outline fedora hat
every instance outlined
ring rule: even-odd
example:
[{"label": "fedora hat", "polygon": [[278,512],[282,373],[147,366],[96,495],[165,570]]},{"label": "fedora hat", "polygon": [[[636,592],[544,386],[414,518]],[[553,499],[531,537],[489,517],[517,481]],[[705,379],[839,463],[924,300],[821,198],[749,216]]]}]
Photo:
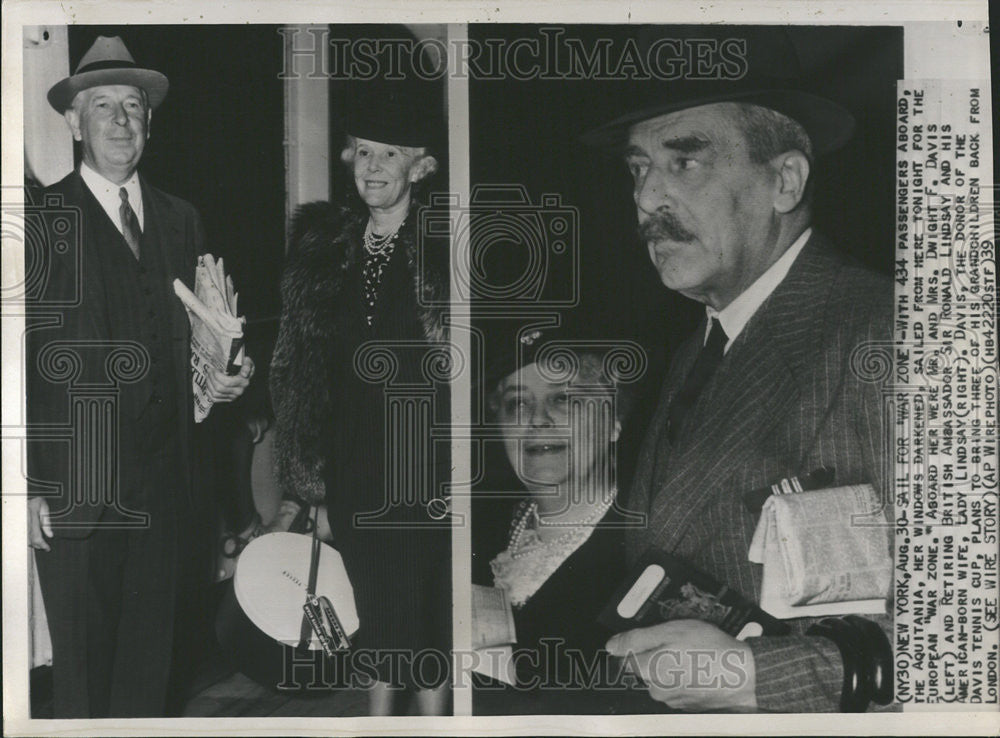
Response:
[{"label": "fedora hat", "polygon": [[48,91],[47,98],[51,106],[61,114],[72,105],[72,101],[80,91],[101,85],[131,85],[145,90],[150,108],[155,109],[166,96],[169,85],[167,77],[159,72],[138,67],[120,37],[110,37],[100,36],[81,59],[74,74],[61,80]]},{"label": "fedora hat", "polygon": [[[614,150],[625,144],[631,125],[668,113],[719,102],[744,102],[772,109],[799,123],[809,136],[815,156],[828,153],[842,147],[854,132],[854,117],[841,105],[809,90],[798,52],[788,29],[762,26],[712,26],[642,27],[634,41],[654,71],[665,72],[633,85],[631,110],[585,133],[579,138],[584,144]],[[671,55],[665,65],[663,55]]]}]

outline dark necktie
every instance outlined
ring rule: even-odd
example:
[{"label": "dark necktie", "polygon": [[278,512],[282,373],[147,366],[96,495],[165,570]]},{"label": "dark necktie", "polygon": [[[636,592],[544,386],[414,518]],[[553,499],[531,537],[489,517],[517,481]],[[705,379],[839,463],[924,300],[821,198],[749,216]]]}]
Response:
[{"label": "dark necktie", "polygon": [[125,187],[121,187],[119,193],[121,201],[121,205],[119,209],[123,235],[127,243],[138,261],[139,255],[141,232],[136,215],[129,202],[128,193]]},{"label": "dark necktie", "polygon": [[711,328],[706,342],[686,377],[683,385],[674,397],[670,406],[668,436],[672,445],[677,443],[686,416],[697,400],[699,395],[717,368],[723,357],[724,349],[728,339],[718,319],[713,317]]}]

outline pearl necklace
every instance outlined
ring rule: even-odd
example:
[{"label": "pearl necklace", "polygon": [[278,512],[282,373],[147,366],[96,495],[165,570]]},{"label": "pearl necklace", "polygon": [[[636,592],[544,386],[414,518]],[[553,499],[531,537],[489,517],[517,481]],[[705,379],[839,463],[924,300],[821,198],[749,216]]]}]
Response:
[{"label": "pearl necklace", "polygon": [[387,235],[381,236],[376,236],[373,231],[373,226],[371,218],[369,218],[365,230],[363,237],[363,244],[367,253],[374,255],[380,253],[388,248],[395,239],[402,224],[397,225],[395,229]]},{"label": "pearl necklace", "polygon": [[[526,555],[520,548],[521,540],[528,527],[529,521],[534,521],[536,530],[540,523],[537,501],[523,500],[518,507],[517,521],[513,527],[509,540],[508,549],[512,558],[516,559]],[[555,548],[569,541],[580,532],[582,528],[591,527],[603,517],[616,497],[616,490],[613,490],[611,495],[583,520],[565,526],[569,529],[556,539],[548,542],[542,542],[547,547]]]}]

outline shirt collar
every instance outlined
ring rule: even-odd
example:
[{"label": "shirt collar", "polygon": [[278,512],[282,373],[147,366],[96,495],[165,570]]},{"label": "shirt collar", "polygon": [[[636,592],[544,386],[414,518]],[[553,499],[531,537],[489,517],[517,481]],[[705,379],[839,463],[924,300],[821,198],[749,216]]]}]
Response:
[{"label": "shirt collar", "polygon": [[89,189],[115,224],[120,228],[120,219],[119,210],[121,203],[119,191],[121,187],[125,187],[129,197],[129,203],[136,215],[141,229],[144,225],[143,218],[142,192],[137,171],[122,185],[115,184],[82,162],[80,168],[80,175]]},{"label": "shirt collar", "polygon": [[785,252],[749,287],[720,312],[706,305],[707,323],[705,341],[714,318],[718,318],[728,339],[723,351],[728,351],[733,342],[763,303],[784,279],[792,265],[811,235],[813,229],[807,228]]}]

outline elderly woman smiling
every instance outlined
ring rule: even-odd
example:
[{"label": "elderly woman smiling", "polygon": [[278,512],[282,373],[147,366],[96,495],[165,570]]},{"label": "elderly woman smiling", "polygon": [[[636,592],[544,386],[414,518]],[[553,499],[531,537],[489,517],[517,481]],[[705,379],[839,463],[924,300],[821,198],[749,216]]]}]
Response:
[{"label": "elderly woman smiling", "polygon": [[[595,526],[607,513],[617,494],[611,474],[611,449],[621,432],[620,422],[609,413],[607,401],[614,395],[614,385],[602,371],[600,358],[591,353],[573,354],[578,367],[573,381],[559,381],[552,370],[533,362],[506,376],[496,389],[491,405],[503,430],[503,441],[507,459],[529,493],[516,509],[507,548],[496,557],[491,564],[497,586],[507,589],[513,606],[522,607],[546,581],[592,534]],[[581,417],[571,425],[571,395],[575,385],[599,389],[596,396],[579,395]]]},{"label": "elderly woman smiling", "polygon": [[[394,354],[396,385],[426,383],[422,351],[445,339],[443,307],[448,296],[447,248],[435,249],[417,237],[414,191],[438,166],[428,147],[435,137],[434,113],[413,93],[396,97],[380,91],[351,107],[342,157],[361,201],[354,205],[312,204],[301,209],[293,223],[287,268],[282,281],[283,314],[270,376],[276,416],[277,469],[286,498],[282,520],[293,518],[299,501],[325,506],[334,545],[342,555],[355,592],[361,628],[353,646],[372,651],[377,678],[369,693],[370,712],[383,715],[395,710],[394,697],[404,687],[416,692],[419,711],[438,715],[446,708],[450,637],[450,532],[435,520],[417,482],[431,478],[431,492],[448,471],[448,459],[432,459],[430,438],[408,439],[413,445],[396,453],[408,459],[405,474],[389,475],[388,441],[386,388],[355,365],[359,350],[375,342]],[[429,650],[441,657],[415,669],[411,659],[381,659],[381,653],[419,654]]]},{"label": "elderly woman smiling", "polygon": [[[550,329],[522,332],[516,340],[517,350],[487,371],[488,408],[501,433],[506,460],[527,492],[513,510],[504,547],[490,561],[494,586],[506,591],[513,607],[518,651],[535,655],[516,659],[518,689],[506,690],[494,684],[476,692],[475,714],[515,712],[584,713],[618,711],[627,697],[614,681],[603,684],[572,682],[573,664],[593,666],[592,674],[600,674],[606,632],[595,619],[625,575],[623,536],[624,509],[618,503],[615,462],[617,443],[632,394],[625,382],[637,380],[642,357],[627,354],[638,349],[637,345],[584,342],[567,330]],[[633,367],[619,372],[623,362]]]}]

